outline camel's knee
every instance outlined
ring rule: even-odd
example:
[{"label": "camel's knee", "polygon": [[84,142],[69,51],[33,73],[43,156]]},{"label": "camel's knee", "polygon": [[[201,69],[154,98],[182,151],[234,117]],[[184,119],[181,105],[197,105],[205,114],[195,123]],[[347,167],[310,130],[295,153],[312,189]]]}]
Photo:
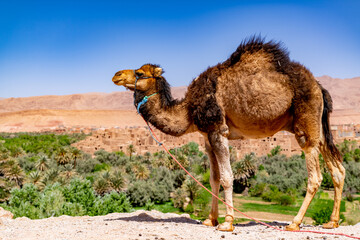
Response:
[{"label": "camel's knee", "polygon": [[334,185],[337,186],[341,185],[345,182],[344,181],[346,173],[345,172],[345,168],[341,165],[339,165],[339,167],[335,169],[333,169],[332,173],[332,177]]},{"label": "camel's knee", "polygon": [[308,182],[307,191],[308,192],[311,194],[315,194],[319,188],[323,179],[321,174],[319,175],[318,176],[309,178]]},{"label": "camel's knee", "polygon": [[220,180],[221,185],[225,188],[232,188],[233,186],[233,175],[231,174],[227,174],[226,176],[222,176]]}]

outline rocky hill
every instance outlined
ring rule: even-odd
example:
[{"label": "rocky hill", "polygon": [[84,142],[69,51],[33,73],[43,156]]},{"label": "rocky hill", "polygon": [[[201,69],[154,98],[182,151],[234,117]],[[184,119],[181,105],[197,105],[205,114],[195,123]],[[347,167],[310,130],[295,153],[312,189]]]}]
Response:
[{"label": "rocky hill", "polygon": [[320,76],[322,77],[317,77],[318,81],[329,91],[333,99],[334,105],[334,109],[353,109],[360,110],[360,77],[346,79],[332,78],[329,76]]},{"label": "rocky hill", "polygon": [[[64,95],[60,96],[54,95],[40,96],[20,98],[14,98],[0,99],[0,112],[16,112],[30,110],[46,109],[63,110],[134,110],[133,101],[133,92],[129,91],[121,91],[123,92],[103,93],[90,93],[82,94]],[[186,90],[186,87],[176,87],[171,89],[174,97],[179,98],[183,96]]]}]

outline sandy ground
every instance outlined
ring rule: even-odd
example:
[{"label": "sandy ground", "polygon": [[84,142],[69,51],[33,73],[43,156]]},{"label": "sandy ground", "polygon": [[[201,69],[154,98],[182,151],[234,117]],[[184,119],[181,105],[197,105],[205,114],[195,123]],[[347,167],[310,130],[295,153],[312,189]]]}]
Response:
[{"label": "sandy ground", "polygon": [[[347,237],[322,234],[291,232],[283,232],[276,230],[251,222],[247,224],[239,224],[235,226],[234,232],[221,232],[212,227],[203,226],[200,222],[189,218],[187,214],[179,215],[172,213],[163,214],[157,211],[145,211],[142,210],[131,213],[115,213],[104,216],[88,217],[90,216],[75,217],[64,216],[38,220],[31,220],[27,218],[21,218],[13,219],[3,218],[0,227],[0,240],[7,240],[23,239],[34,240],[48,239],[57,240],[78,240],[82,239],[91,240],[109,240],[113,239],[150,240],[194,239],[198,240],[219,239],[277,239],[281,240],[302,239],[352,239]],[[322,231],[330,233],[344,233],[358,237],[360,237],[360,224],[353,226],[341,226],[334,230],[328,230],[317,227],[309,226],[303,226],[301,230],[309,230]],[[270,224],[281,228],[288,223],[273,222]]]}]

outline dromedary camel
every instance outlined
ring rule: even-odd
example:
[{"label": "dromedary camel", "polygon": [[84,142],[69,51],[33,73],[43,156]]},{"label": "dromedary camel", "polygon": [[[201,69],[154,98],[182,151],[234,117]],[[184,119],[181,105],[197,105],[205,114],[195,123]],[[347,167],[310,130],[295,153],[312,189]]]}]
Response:
[{"label": "dromedary camel", "polygon": [[[225,202],[232,206],[233,178],[229,157],[228,139],[261,138],[273,135],[279,131],[285,130],[294,134],[299,144],[306,155],[306,162],[308,173],[308,182],[306,195],[301,207],[291,224],[286,227],[287,230],[298,230],[309,205],[321,183],[322,179],[318,158],[320,152],[323,156],[331,174],[335,189],[334,204],[330,222],[323,225],[324,228],[335,228],[339,226],[339,212],[345,175],[345,171],[339,152],[333,142],[329,121],[329,114],[332,110],[332,100],[328,92],[317,81],[309,70],[300,64],[289,59],[288,53],[281,44],[272,41],[266,42],[259,37],[253,37],[241,43],[235,52],[225,61],[209,68],[193,80],[182,100],[173,100],[169,85],[163,76],[163,70],[159,65],[147,64],[136,70],[125,70],[117,72],[112,80],[115,84],[124,86],[131,90],[135,90],[134,95],[136,107],[147,96],[149,101],[140,105],[139,110],[144,119],[163,132],[175,136],[180,136],[187,133],[197,131],[204,135],[206,150],[210,160],[211,174],[210,181],[213,194],[218,195],[220,184],[224,187]],[[205,226],[218,226],[218,200],[213,197],[211,211],[208,219],[204,221]],[[224,231],[233,231],[234,210],[227,206],[225,222],[219,225],[218,229]]]}]

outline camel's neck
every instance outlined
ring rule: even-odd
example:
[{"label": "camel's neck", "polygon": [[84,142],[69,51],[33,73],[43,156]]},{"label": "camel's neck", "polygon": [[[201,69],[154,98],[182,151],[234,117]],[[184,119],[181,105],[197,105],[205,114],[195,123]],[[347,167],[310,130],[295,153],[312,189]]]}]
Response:
[{"label": "camel's neck", "polygon": [[188,101],[185,99],[178,101],[172,99],[171,95],[164,96],[164,93],[160,91],[156,95],[151,95],[154,93],[142,93],[140,92],[136,94],[136,98],[135,102],[139,104],[145,96],[151,96],[146,103],[142,104],[139,110],[145,120],[149,122],[162,132],[175,136],[179,136],[189,132],[192,125],[191,119],[189,115],[188,106]]}]

